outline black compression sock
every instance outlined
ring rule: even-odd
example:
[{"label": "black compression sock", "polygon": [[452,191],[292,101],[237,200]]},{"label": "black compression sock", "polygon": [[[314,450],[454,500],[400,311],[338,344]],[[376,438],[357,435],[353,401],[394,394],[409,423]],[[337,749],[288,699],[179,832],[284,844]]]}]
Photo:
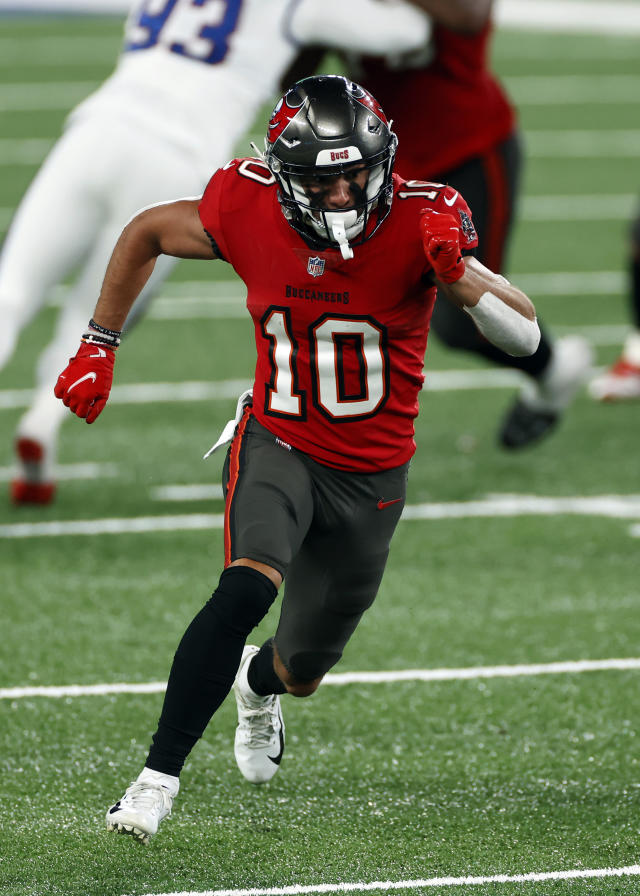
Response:
[{"label": "black compression sock", "polygon": [[265,642],[249,664],[247,678],[249,686],[254,693],[260,696],[268,696],[274,694],[285,694],[287,689],[275,672],[273,665],[273,639],[271,638]]},{"label": "black compression sock", "polygon": [[244,644],[249,633],[263,618],[276,597],[277,589],[267,577],[250,567],[238,566],[228,568],[222,573],[218,587],[208,602],[188,627],[177,649],[171,670],[161,716],[146,763],[147,768],[178,777],[186,758],[231,688],[239,665]]}]

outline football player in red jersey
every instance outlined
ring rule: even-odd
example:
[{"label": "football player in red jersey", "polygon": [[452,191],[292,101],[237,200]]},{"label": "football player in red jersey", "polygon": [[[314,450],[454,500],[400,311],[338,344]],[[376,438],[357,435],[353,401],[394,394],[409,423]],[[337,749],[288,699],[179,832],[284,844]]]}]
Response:
[{"label": "football player in red jersey", "polygon": [[[227,261],[247,285],[247,306],[254,323],[257,358],[253,393],[240,402],[237,423],[225,463],[225,564],[214,594],[189,626],[175,654],[161,715],[143,772],[107,814],[107,829],[129,833],[146,842],[170,810],[184,761],[232,686],[237,700],[236,761],[245,778],[255,783],[267,782],[277,771],[285,745],[279,694],[310,695],[339,658],[362,615],[375,598],[386,563],[390,542],[403,507],[429,325],[437,287],[470,316],[489,341],[514,354],[531,355],[540,340],[534,308],[527,296],[469,255],[478,242],[468,205],[457,190],[438,183],[402,180],[393,170],[397,141],[379,104],[366,90],[340,76],[317,76],[295,84],[279,102],[269,123],[264,158],[234,159],[213,175],[201,199],[162,204],[142,212],[125,227],[112,256],[95,312],[79,350],[57,381],[56,395],[79,416],[93,423],[108,398],[121,326],[160,254]],[[244,646],[249,634],[268,612],[285,577],[287,581],[276,634],[260,647]]]},{"label": "football player in red jersey", "polygon": [[[503,272],[519,187],[522,155],[515,110],[489,64],[493,0],[411,0],[432,17],[432,34],[423,51],[385,57],[351,56],[347,58],[349,73],[373,93],[390,116],[399,139],[396,169],[403,177],[427,179],[451,185],[462,193],[473,210],[479,244],[476,257],[492,271]],[[435,307],[430,328],[449,347],[477,354],[493,363],[516,369],[527,375],[521,391],[500,425],[499,440],[504,448],[517,449],[530,445],[552,432],[590,372],[592,352],[586,340],[573,335],[554,341],[543,326],[539,347],[533,356],[514,358],[484,339],[467,316],[449,302],[439,301]],[[312,73],[323,53],[305,51],[291,70],[299,76]]]}]

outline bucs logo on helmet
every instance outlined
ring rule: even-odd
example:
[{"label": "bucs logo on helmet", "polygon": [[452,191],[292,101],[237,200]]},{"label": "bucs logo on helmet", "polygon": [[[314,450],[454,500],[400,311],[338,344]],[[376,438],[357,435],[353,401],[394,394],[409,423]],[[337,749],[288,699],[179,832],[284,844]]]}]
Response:
[{"label": "bucs logo on helmet", "polygon": [[351,87],[351,96],[364,106],[368,108],[389,128],[389,123],[381,106],[375,98],[362,87],[352,82]]},{"label": "bucs logo on helmet", "polygon": [[304,101],[300,95],[291,89],[285,96],[280,99],[272,113],[268,126],[266,139],[268,143],[273,144],[282,134],[285,129],[295,117],[303,106]]}]

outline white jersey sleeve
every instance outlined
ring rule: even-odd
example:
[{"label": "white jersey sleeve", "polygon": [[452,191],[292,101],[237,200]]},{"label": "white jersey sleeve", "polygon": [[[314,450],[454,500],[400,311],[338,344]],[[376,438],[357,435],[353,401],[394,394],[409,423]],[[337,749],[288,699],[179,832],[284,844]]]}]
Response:
[{"label": "white jersey sleeve", "polygon": [[298,44],[317,44],[332,48],[344,48],[359,54],[396,54],[413,52],[426,46],[431,36],[431,21],[428,15],[404,0],[297,0],[293,5],[288,30]]}]

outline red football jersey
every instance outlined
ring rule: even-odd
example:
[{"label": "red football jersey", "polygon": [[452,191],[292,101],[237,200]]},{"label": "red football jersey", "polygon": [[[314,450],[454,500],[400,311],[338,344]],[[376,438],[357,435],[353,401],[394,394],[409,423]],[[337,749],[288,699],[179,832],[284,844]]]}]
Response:
[{"label": "red football jersey", "polygon": [[515,128],[515,112],[503,89],[489,68],[489,44],[492,26],[490,22],[480,31],[473,34],[458,32],[435,24],[432,35],[434,52],[432,61],[427,66],[394,68],[378,58],[364,58],[358,79],[376,98],[393,124],[399,143],[395,168],[405,177],[432,177],[445,173],[466,161],[482,154],[509,136]]},{"label": "red football jersey", "polygon": [[259,422],[276,436],[325,465],[348,471],[377,471],[405,463],[415,451],[413,420],[418,412],[418,395],[423,382],[423,363],[435,293],[418,226],[419,212],[426,207],[451,214],[460,222],[462,251],[474,247],[477,241],[467,204],[451,187],[394,178],[395,193],[391,211],[375,235],[354,250],[354,259],[343,260],[339,250],[313,251],[285,219],[279,203],[275,181],[265,164],[255,159],[234,160],[214,174],[198,207],[203,226],[247,286],[247,306],[254,323],[257,357],[252,408]]}]

